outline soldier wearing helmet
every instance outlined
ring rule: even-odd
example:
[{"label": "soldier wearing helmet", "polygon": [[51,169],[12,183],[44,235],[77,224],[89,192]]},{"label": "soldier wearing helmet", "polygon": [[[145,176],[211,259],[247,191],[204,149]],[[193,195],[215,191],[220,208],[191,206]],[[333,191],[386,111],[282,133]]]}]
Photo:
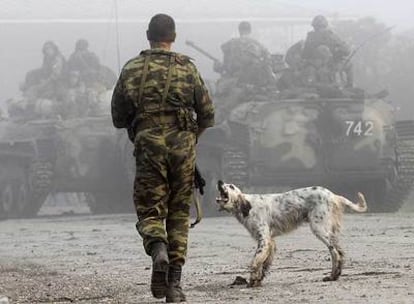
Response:
[{"label": "soldier wearing helmet", "polygon": [[326,45],[330,50],[332,54],[335,61],[341,61],[350,54],[350,49],[346,43],[337,35],[329,28],[329,24],[327,19],[323,15],[318,15],[313,19],[312,24],[314,30],[308,33],[305,43],[303,51],[303,58],[307,60],[311,60],[317,56],[317,48],[321,45]]},{"label": "soldier wearing helmet", "polygon": [[328,21],[325,16],[321,15],[319,15],[315,17],[314,18],[312,21],[312,26],[315,30],[318,29],[324,29],[328,28]]},{"label": "soldier wearing helmet", "polygon": [[170,51],[176,36],[175,22],[169,15],[157,14],[151,20],[148,26],[147,37],[150,44],[150,49],[142,51],[138,56],[128,61],[123,68],[113,93],[112,102],[112,117],[115,128],[129,128],[130,139],[135,143],[136,173],[134,185],[134,203],[138,217],[137,228],[143,239],[143,243],[146,253],[152,257],[152,266],[151,289],[153,296],[157,298],[166,298],[167,303],[185,302],[186,298],[180,285],[182,267],[186,259],[188,237],[190,208],[194,185],[195,159],[195,148],[196,140],[204,130],[214,124],[214,108],[204,83],[196,67],[188,56]]},{"label": "soldier wearing helmet", "polygon": [[[313,64],[314,61],[318,61],[320,57],[320,51],[319,47],[323,45],[328,48],[332,55],[332,68],[338,68],[341,64],[350,54],[350,49],[348,45],[337,35],[329,28],[329,24],[327,18],[321,15],[317,15],[312,21],[312,26],[314,30],[308,33],[304,46],[302,56],[305,61],[309,64]],[[349,70],[348,72],[348,82],[352,78]],[[350,86],[353,84],[349,83],[347,84]]]},{"label": "soldier wearing helmet", "polygon": [[94,82],[98,81],[98,75],[100,68],[100,64],[98,56],[92,52],[88,49],[89,45],[88,41],[84,39],[79,39],[76,43],[74,52],[70,56],[68,60],[68,71],[79,71],[81,75],[82,80],[90,87]]},{"label": "soldier wearing helmet", "polygon": [[52,41],[46,41],[43,45],[42,50],[43,58],[43,62],[41,67],[30,71],[26,74],[25,81],[22,85],[21,89],[24,95],[28,100],[33,101],[38,98],[53,99],[57,98],[63,85],[63,80],[66,66],[66,62],[64,57],[59,50],[58,46]]},{"label": "soldier wearing helmet", "polygon": [[273,80],[271,70],[271,61],[269,52],[262,44],[250,36],[252,31],[251,24],[246,21],[241,21],[238,27],[239,34],[239,38],[234,38],[223,44],[221,47],[223,54],[223,63],[215,62],[214,66],[214,70],[226,77],[232,77],[238,79],[239,83],[251,84],[261,86],[266,85]]}]

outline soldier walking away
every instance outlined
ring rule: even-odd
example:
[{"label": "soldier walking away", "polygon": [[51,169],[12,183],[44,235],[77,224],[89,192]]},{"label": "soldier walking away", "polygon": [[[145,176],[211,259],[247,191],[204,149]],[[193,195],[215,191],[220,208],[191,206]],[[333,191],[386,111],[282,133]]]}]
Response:
[{"label": "soldier walking away", "polygon": [[188,56],[170,51],[176,36],[174,19],[164,14],[156,14],[150,21],[147,32],[147,36],[151,49],[143,51],[136,57],[128,61],[123,68],[113,93],[112,102],[112,117],[115,128],[129,128],[129,134],[135,145],[136,171],[134,186],[134,202],[138,218],[137,229],[143,240],[144,249],[152,258],[151,292],[155,298],[166,298],[167,303],[185,302],[186,298],[180,285],[182,268],[186,257],[190,216],[189,213],[193,192],[195,164],[195,146],[197,139],[204,130],[214,125],[214,108],[203,81],[197,69]]}]

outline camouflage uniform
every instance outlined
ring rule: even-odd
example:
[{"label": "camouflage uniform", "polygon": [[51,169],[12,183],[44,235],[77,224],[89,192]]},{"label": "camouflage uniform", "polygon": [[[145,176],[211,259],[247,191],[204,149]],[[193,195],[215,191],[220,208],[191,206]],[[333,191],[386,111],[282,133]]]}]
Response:
[{"label": "camouflage uniform", "polygon": [[353,87],[353,79],[352,66],[345,60],[351,53],[349,46],[337,35],[329,28],[327,19],[324,16],[320,15],[314,18],[311,25],[314,27],[314,31],[309,32],[303,48],[303,59],[309,63],[315,65],[315,61],[318,61],[320,54],[320,48],[324,47],[328,49],[332,56],[332,64],[330,65],[333,73],[338,73],[341,77],[342,81],[346,87]]},{"label": "camouflage uniform", "polygon": [[266,48],[256,40],[250,37],[245,36],[232,39],[221,46],[223,53],[223,65],[215,67],[215,70],[229,77],[234,77],[238,79],[239,83],[244,83],[256,85],[267,85],[272,80],[270,55]]},{"label": "camouflage uniform", "polygon": [[21,88],[25,96],[32,102],[39,98],[49,99],[53,100],[59,98],[62,91],[64,78],[66,70],[66,61],[55,43],[51,41],[48,41],[44,43],[42,50],[43,56],[43,62],[42,67],[28,72],[26,75],[25,81]]},{"label": "camouflage uniform", "polygon": [[346,43],[336,35],[333,31],[328,28],[325,28],[314,31],[309,32],[306,40],[304,46],[302,55],[305,60],[311,60],[318,56],[318,47],[322,45],[326,45],[332,53],[334,62],[339,62],[346,57],[350,55],[350,49]]},{"label": "camouflage uniform", "polygon": [[189,222],[189,211],[193,193],[196,133],[198,129],[210,128],[214,123],[214,109],[206,88],[195,66],[187,56],[159,49],[144,50],[138,57],[132,59],[124,66],[113,93],[112,106],[113,123],[118,128],[129,128],[133,121],[136,134],[134,139],[136,163],[136,175],[134,187],[134,202],[138,216],[137,229],[142,237],[146,252],[150,255],[151,244],[161,241],[167,244],[170,264],[183,265],[186,257]]}]

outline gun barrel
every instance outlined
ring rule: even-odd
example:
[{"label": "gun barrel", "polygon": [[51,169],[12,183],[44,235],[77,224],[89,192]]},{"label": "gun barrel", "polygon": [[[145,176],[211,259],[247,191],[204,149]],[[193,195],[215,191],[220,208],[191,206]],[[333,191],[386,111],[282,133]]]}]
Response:
[{"label": "gun barrel", "polygon": [[210,59],[214,61],[219,61],[218,59],[198,46],[193,42],[188,40],[186,40],[185,43],[199,52]]}]

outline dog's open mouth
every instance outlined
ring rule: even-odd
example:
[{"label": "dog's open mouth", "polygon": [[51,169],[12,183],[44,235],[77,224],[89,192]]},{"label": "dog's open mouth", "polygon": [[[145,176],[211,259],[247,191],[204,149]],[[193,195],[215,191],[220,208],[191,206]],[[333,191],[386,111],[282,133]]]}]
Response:
[{"label": "dog's open mouth", "polygon": [[219,211],[224,210],[224,206],[223,205],[228,202],[229,198],[229,196],[228,192],[224,186],[224,182],[220,180],[219,179],[217,186],[220,196],[216,198],[216,201],[219,206],[220,206]]}]

